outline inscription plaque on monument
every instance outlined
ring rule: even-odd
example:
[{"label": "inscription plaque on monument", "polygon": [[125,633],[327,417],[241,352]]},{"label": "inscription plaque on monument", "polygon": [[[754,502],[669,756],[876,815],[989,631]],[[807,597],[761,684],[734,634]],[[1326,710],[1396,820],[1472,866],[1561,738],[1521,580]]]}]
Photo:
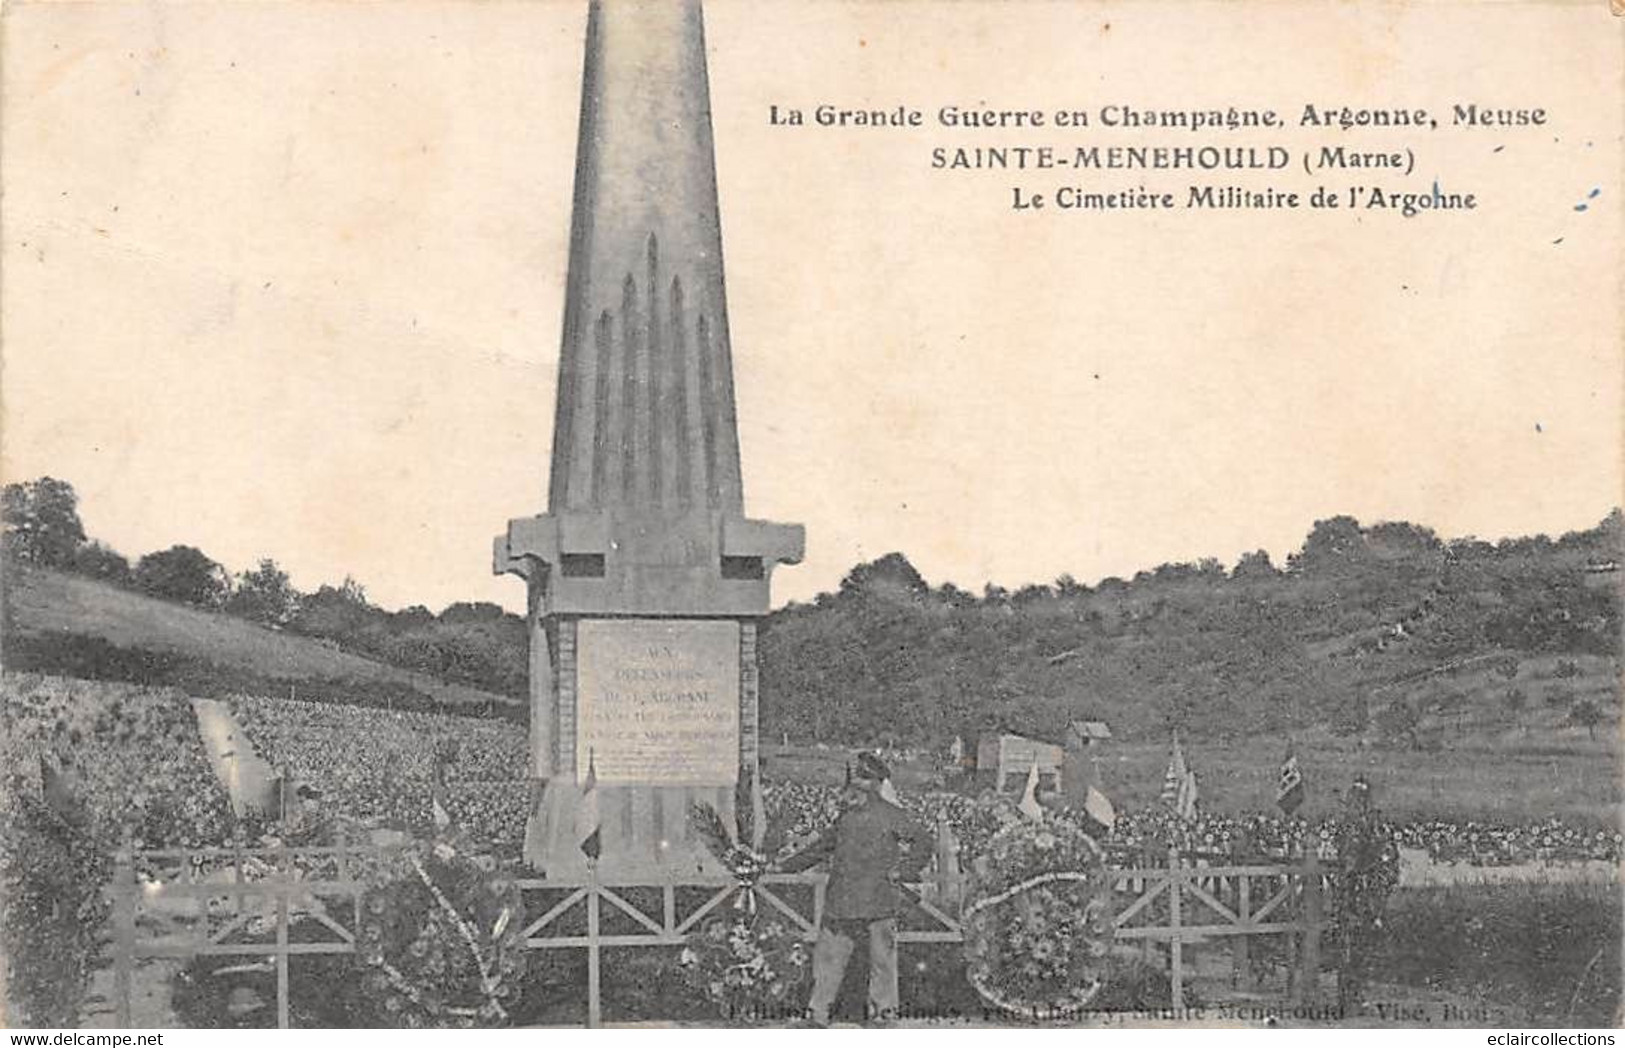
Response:
[{"label": "inscription plaque on monument", "polygon": [[577,658],[578,718],[576,765],[578,779],[586,775],[590,753],[598,781],[607,785],[630,783],[655,786],[732,786],[738,777],[740,719],[740,628],[735,621],[623,619],[607,620],[584,619],[578,623]]}]

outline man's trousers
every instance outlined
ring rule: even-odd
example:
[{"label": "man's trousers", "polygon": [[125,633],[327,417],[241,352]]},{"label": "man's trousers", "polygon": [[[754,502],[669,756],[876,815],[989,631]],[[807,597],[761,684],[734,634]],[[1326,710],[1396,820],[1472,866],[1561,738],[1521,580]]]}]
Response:
[{"label": "man's trousers", "polygon": [[886,1019],[895,1016],[899,1005],[897,936],[897,921],[895,917],[874,919],[833,920],[826,918],[815,944],[813,955],[813,987],[808,1009],[814,1023],[827,1024],[858,937],[867,934],[869,961],[868,1003],[866,1019]]}]

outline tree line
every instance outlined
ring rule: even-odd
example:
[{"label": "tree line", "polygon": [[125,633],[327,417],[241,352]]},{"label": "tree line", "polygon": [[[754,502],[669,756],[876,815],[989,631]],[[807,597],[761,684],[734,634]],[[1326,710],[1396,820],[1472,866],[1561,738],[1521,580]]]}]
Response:
[{"label": "tree line", "polygon": [[[1282,566],[1263,551],[1248,553],[1228,569],[1215,559],[1169,564],[1088,586],[1069,576],[1012,590],[989,584],[978,595],[951,584],[930,585],[901,552],[853,568],[835,592],[777,610],[764,624],[760,641],[764,732],[836,743],[932,744],[1002,729],[1060,741],[1071,719],[1106,719],[1120,737],[1164,737],[1173,728],[1218,738],[1315,728],[1407,746],[1425,746],[1486,703],[1485,673],[1501,692],[1499,716],[1521,723],[1530,697],[1515,680],[1529,659],[1573,672],[1601,657],[1618,672],[1621,620],[1618,562],[1625,556],[1625,520],[1617,508],[1595,527],[1553,539],[1544,535],[1490,542],[1471,537],[1446,540],[1418,524],[1388,522],[1365,526],[1347,515],[1320,520]],[[1574,679],[1543,688],[1547,704],[1563,705],[1569,723],[1594,732],[1605,711]]]},{"label": "tree line", "polygon": [[3,490],[4,555],[10,563],[70,572],[167,601],[226,613],[269,628],[305,635],[398,666],[505,695],[523,696],[526,670],[524,621],[491,602],[456,602],[436,614],[420,604],[392,613],[370,603],[363,586],[350,577],[307,593],[299,591],[274,559],[262,558],[254,567],[234,574],[195,546],[179,544],[140,556],[133,562],[106,544],[89,538],[79,514],[77,494],[70,483],[49,476],[5,486]]},{"label": "tree line", "polygon": [[[987,584],[978,594],[949,583],[931,586],[901,552],[853,567],[835,591],[777,609],[761,624],[762,729],[769,734],[836,743],[935,744],[996,729],[1060,739],[1069,719],[1107,719],[1121,736],[1161,736],[1174,727],[1216,737],[1314,727],[1416,747],[1452,724],[1458,731],[1484,696],[1453,679],[1455,666],[1497,675],[1500,712],[1521,726],[1534,702],[1518,672],[1527,659],[1556,659],[1559,681],[1538,696],[1593,733],[1607,711],[1578,691],[1584,660],[1602,658],[1618,673],[1625,516],[1616,508],[1594,527],[1557,536],[1447,539],[1408,521],[1364,525],[1348,515],[1319,520],[1281,566],[1260,549],[1227,567],[1215,558],[1172,563],[1087,585],[1069,575],[1013,589]],[[373,605],[353,578],[300,593],[272,558],[234,576],[195,547],[177,545],[130,561],[85,535],[71,484],[43,478],[4,488],[5,555],[14,561],[67,571],[325,641],[392,664],[516,697],[526,692],[526,632],[523,620],[491,603],[456,602],[436,615],[420,605],[391,613]]]}]

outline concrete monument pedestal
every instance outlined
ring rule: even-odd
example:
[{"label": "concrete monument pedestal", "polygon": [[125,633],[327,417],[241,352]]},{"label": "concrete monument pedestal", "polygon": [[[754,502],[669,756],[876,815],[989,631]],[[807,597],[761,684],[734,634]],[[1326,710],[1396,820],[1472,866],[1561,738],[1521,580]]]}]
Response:
[{"label": "concrete monument pedestal", "polygon": [[494,569],[527,580],[531,645],[531,774],[546,784],[527,836],[527,860],[550,877],[574,877],[588,869],[581,843],[584,819],[598,828],[600,877],[678,876],[721,872],[689,831],[688,807],[704,802],[730,813],[741,770],[757,769],[756,620],[767,613],[772,568],[801,559],[803,529],[745,518],[702,21],[698,0],[618,0],[589,7],[574,207],[547,514],[512,521],[495,543]]}]

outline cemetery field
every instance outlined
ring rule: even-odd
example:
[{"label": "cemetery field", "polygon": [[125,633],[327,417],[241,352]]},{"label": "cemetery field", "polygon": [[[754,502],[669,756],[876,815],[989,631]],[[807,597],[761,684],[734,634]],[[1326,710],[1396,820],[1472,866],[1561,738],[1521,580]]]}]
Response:
[{"label": "cemetery field", "polygon": [[[1602,730],[1593,741],[1582,728],[1472,737],[1431,750],[1371,745],[1325,735],[1300,739],[1296,748],[1309,786],[1303,815],[1312,819],[1336,811],[1342,792],[1356,775],[1364,775],[1374,788],[1377,803],[1388,815],[1409,820],[1446,819],[1523,823],[1554,816],[1579,825],[1615,828],[1621,797],[1617,739]],[[1189,763],[1198,776],[1201,804],[1211,812],[1273,811],[1277,774],[1287,743],[1281,738],[1257,737],[1209,744],[1197,739],[1181,739]],[[1098,757],[1102,787],[1119,809],[1136,810],[1157,804],[1169,755],[1168,741],[1105,742]],[[765,774],[773,778],[834,785],[842,780],[848,749],[766,745],[763,749]],[[897,765],[896,778],[903,789],[923,787],[939,774],[934,760],[928,757]]]},{"label": "cemetery field", "polygon": [[[1621,799],[1617,739],[1601,734],[1593,741],[1581,729],[1565,737],[1521,736],[1469,739],[1434,750],[1363,746],[1352,740],[1327,737],[1301,740],[1296,749],[1309,786],[1303,814],[1311,818],[1337,810],[1340,794],[1357,774],[1371,782],[1378,807],[1395,818],[1477,820],[1517,823],[1555,816],[1581,825],[1615,828]],[[1183,740],[1187,758],[1198,775],[1201,801],[1209,809],[1223,811],[1272,810],[1285,742],[1274,738],[1253,738],[1206,746],[1199,740]],[[1106,790],[1121,807],[1140,808],[1156,802],[1169,755],[1167,743],[1129,743],[1111,746],[1099,761]]]},{"label": "cemetery field", "polygon": [[[1545,883],[1410,888],[1394,895],[1379,963],[1366,1000],[1424,1008],[1436,1025],[1610,1023],[1620,994],[1617,885]],[[228,700],[257,751],[322,790],[324,807],[427,834],[431,771],[439,755],[447,756],[447,804],[454,819],[505,855],[516,854],[524,823],[522,767],[526,740],[522,726],[502,721],[236,695]],[[190,700],[180,690],[9,673],[0,678],[0,692],[8,711],[10,755],[46,753],[69,768],[75,791],[98,816],[90,825],[102,848],[112,848],[119,816],[132,817],[149,845],[223,840],[229,819],[223,794],[201,753]],[[1334,807],[1333,791],[1359,772],[1374,780],[1381,807],[1401,818],[1527,823],[1555,814],[1576,825],[1596,825],[1598,814],[1617,801],[1613,761],[1602,739],[1592,743],[1581,729],[1574,738],[1512,738],[1499,748],[1479,742],[1433,752],[1368,748],[1334,738],[1300,740],[1298,748],[1311,784],[1311,819]],[[1210,811],[1236,813],[1270,810],[1281,741],[1261,738],[1220,745],[1184,740]],[[816,822],[843,776],[851,748],[765,745],[771,811]],[[1113,741],[1102,746],[1103,784],[1125,813],[1156,807],[1167,744]],[[1229,947],[1221,942],[1192,942],[1187,951],[1193,991],[1208,1002],[1232,1000]],[[156,1025],[174,1025],[172,964],[152,961],[137,969],[137,1015]],[[933,760],[897,761],[898,788],[917,798],[939,774]],[[611,986],[617,1009],[639,1010],[635,989]],[[908,993],[916,1004],[939,992],[915,981]],[[91,1004],[90,1022],[111,1022],[104,1000]],[[650,1015],[665,1015],[675,1006],[665,997],[646,1004]],[[108,997],[110,974],[96,976],[95,991]],[[1542,782],[1553,800],[1542,804]]]}]

